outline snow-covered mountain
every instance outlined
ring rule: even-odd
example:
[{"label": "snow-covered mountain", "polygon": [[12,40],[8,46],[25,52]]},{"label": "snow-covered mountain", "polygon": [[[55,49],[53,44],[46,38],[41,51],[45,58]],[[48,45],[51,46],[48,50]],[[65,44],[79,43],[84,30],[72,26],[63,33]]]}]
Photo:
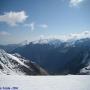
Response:
[{"label": "snow-covered mountain", "polygon": [[90,74],[90,33],[89,31],[85,31],[85,32],[80,33],[61,36],[61,35],[57,37],[50,37],[44,38],[34,41],[30,42],[30,43],[23,46],[17,48],[11,51],[10,53],[18,53],[22,56],[26,58],[31,60],[41,66],[51,74]]},{"label": "snow-covered mountain", "polygon": [[65,35],[61,35],[51,36],[44,37],[34,41],[30,42],[30,44],[45,44],[54,45],[56,47],[60,46],[62,43],[66,43],[66,46],[71,45],[72,46],[73,45],[74,46],[77,41],[79,42],[83,42],[84,39],[90,39],[90,31],[83,31],[85,32],[77,33],[73,33]]},{"label": "snow-covered mountain", "polygon": [[11,74],[16,75],[14,74],[23,75],[46,75],[47,73],[47,72],[35,63],[29,60],[25,60],[23,57],[18,54],[12,54],[14,55],[6,53],[4,50],[0,49],[0,74],[13,75]]},{"label": "snow-covered mountain", "polygon": [[[35,41],[31,42],[28,44],[18,48],[12,51],[11,53],[17,53],[21,54],[24,57],[32,60],[36,62],[43,67],[51,74],[90,74],[90,68],[89,70],[90,63],[89,65],[90,61],[90,32],[86,31],[81,33],[75,34],[74,34],[63,36],[64,37],[63,40],[60,38],[49,38],[45,39],[45,38]],[[86,57],[88,58],[85,58]]]}]

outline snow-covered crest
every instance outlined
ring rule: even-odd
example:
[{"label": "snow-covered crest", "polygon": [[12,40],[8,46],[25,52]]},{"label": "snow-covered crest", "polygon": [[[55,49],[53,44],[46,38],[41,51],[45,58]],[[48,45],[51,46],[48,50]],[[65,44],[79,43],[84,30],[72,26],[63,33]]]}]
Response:
[{"label": "snow-covered crest", "polygon": [[40,39],[32,42],[34,44],[40,43],[41,44],[46,43],[44,44],[48,43],[52,43],[51,42],[55,43],[60,42],[69,42],[67,41],[71,42],[69,41],[74,41],[87,38],[90,38],[90,31],[83,31],[85,32],[76,33],[72,33],[65,35],[53,35],[40,37]]}]

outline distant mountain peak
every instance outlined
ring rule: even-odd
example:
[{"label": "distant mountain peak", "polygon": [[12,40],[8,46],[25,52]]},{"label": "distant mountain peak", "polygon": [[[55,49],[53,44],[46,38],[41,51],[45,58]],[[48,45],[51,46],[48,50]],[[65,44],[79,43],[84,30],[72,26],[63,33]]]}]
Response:
[{"label": "distant mountain peak", "polygon": [[89,38],[90,38],[90,31],[82,31],[84,32],[77,33],[73,33],[65,35],[61,35],[49,36],[41,38],[35,41],[32,41],[33,44],[44,44],[53,43],[54,44],[60,42],[58,43],[63,42],[70,42],[82,39]]}]

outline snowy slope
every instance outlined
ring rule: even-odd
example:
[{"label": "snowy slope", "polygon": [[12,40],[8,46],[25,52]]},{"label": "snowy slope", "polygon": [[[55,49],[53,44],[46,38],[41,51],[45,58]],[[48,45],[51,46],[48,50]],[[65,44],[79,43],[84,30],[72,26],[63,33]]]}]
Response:
[{"label": "snowy slope", "polygon": [[88,52],[84,57],[82,63],[85,63],[85,67],[84,67],[80,70],[80,74],[85,74],[90,75],[90,57]]},{"label": "snowy slope", "polygon": [[81,75],[82,74],[85,74],[90,75],[90,65],[80,70]]},{"label": "snowy slope", "polygon": [[85,74],[90,75],[90,63],[88,63],[88,65],[80,70],[81,75],[82,74]]},{"label": "snowy slope", "polygon": [[39,74],[37,75],[44,74],[45,70],[44,72],[44,68],[43,70],[39,65],[38,67],[36,63],[36,65],[32,62],[30,60],[28,61],[24,59],[20,56],[18,57],[14,56],[15,54],[14,55],[6,53],[5,51],[0,49],[0,74],[11,75],[16,75],[14,74],[22,75],[26,74],[24,75],[35,75]]},{"label": "snowy slope", "polygon": [[[1,89],[3,87],[7,87],[11,88],[16,87],[17,89],[14,90],[90,90],[90,76],[88,75],[83,75],[85,76],[79,75],[81,76],[76,75],[76,76],[69,75],[67,76],[41,76],[43,77],[38,76],[34,77],[34,76],[29,77],[31,76],[0,76],[0,85]],[[13,89],[9,89],[11,90]]]}]

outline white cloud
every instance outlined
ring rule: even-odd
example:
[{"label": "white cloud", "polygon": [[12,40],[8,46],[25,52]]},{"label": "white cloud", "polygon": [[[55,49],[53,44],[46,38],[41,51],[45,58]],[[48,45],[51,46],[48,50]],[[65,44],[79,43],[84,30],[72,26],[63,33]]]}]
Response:
[{"label": "white cloud", "polygon": [[70,0],[70,6],[77,6],[85,0]]},{"label": "white cloud", "polygon": [[34,28],[39,28],[37,27],[42,28],[47,28],[49,26],[46,24],[37,24],[34,22],[30,23],[24,24],[24,26],[30,28],[32,32],[34,30],[36,29]]},{"label": "white cloud", "polygon": [[44,39],[46,37],[44,35],[40,35],[40,39]]},{"label": "white cloud", "polygon": [[5,31],[1,31],[0,34],[0,36],[7,36],[11,34]]},{"label": "white cloud", "polygon": [[38,27],[44,28],[48,28],[48,25],[46,24],[41,24],[37,26],[40,26]]},{"label": "white cloud", "polygon": [[35,23],[33,21],[32,23],[26,24],[23,26],[30,28],[31,28],[31,30],[32,32],[35,28]]},{"label": "white cloud", "polygon": [[22,23],[26,20],[28,16],[26,15],[25,11],[14,12],[10,11],[11,12],[7,12],[2,15],[0,15],[0,22],[4,22],[10,25],[10,26],[14,26],[18,24],[16,23]]}]

